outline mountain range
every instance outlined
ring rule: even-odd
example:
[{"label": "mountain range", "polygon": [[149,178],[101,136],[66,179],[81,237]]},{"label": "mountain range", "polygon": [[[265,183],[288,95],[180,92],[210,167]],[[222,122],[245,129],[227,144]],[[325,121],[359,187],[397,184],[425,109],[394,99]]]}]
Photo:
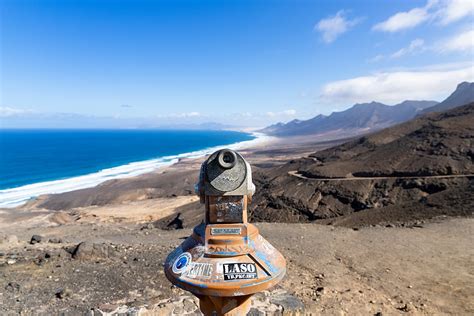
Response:
[{"label": "mountain range", "polygon": [[433,101],[422,101],[408,100],[392,106],[377,102],[357,104],[344,111],[338,112],[334,112],[328,116],[322,115],[317,116],[308,120],[294,120],[287,123],[278,123],[267,127],[259,131],[269,135],[285,137],[289,136],[325,134],[336,134],[341,136],[343,134],[359,134],[382,129],[394,125],[410,120],[421,114],[442,111],[474,101],[474,83],[463,82],[458,85],[456,89],[447,99],[440,103]]}]

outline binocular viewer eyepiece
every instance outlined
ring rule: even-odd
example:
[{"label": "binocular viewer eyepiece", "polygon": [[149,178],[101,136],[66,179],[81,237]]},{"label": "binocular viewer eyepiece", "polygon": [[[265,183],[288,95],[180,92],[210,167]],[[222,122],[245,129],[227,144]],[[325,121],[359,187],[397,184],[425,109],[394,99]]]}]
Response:
[{"label": "binocular viewer eyepiece", "polygon": [[223,149],[214,153],[202,164],[201,168],[199,181],[196,185],[195,190],[200,197],[204,204],[206,196],[246,196],[251,197],[255,191],[255,187],[252,181],[251,167],[240,154],[229,149]]},{"label": "binocular viewer eyepiece", "polygon": [[237,158],[237,154],[233,151],[226,149],[222,150],[221,150],[217,156],[218,156],[218,162],[222,169],[230,169],[234,167],[236,163]]},{"label": "binocular viewer eyepiece", "polygon": [[248,222],[247,207],[255,191],[250,164],[241,155],[231,149],[222,149],[212,154],[201,166],[199,180],[195,187],[196,192],[205,206],[205,221],[194,228],[193,234],[169,255],[165,263],[165,274],[172,283],[196,295],[200,300],[201,311],[206,315],[245,315],[249,309],[250,299],[252,294],[272,287],[282,279],[286,270],[286,262],[282,255],[267,241],[259,233],[258,229]]}]

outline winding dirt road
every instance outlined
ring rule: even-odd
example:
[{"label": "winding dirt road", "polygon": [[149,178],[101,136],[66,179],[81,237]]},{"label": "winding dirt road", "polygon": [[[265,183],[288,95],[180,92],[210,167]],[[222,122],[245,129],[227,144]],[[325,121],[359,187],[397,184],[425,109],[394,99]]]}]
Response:
[{"label": "winding dirt road", "polygon": [[335,178],[315,178],[307,177],[301,174],[296,170],[292,171],[288,171],[288,175],[296,177],[302,179],[306,180],[325,181],[349,181],[368,180],[372,180],[395,179],[428,179],[432,178],[432,179],[455,178],[470,177],[474,177],[474,174],[450,175],[446,175],[424,176],[391,176],[369,177],[357,177]]}]

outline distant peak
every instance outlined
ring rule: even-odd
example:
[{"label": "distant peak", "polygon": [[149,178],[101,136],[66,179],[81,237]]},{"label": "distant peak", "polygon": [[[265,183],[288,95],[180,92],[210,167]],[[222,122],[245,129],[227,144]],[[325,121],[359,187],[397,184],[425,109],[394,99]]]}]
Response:
[{"label": "distant peak", "polygon": [[456,89],[464,89],[469,87],[473,85],[474,85],[474,82],[470,82],[464,81],[466,82],[462,82],[458,84]]},{"label": "distant peak", "polygon": [[387,106],[384,104],[379,102],[373,101],[369,102],[371,103],[357,103],[352,107],[356,108],[360,107],[377,106]]}]

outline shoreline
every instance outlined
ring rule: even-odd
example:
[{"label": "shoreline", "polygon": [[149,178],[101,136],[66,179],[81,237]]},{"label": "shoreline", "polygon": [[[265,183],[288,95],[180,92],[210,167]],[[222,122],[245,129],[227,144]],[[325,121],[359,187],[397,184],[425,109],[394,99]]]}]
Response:
[{"label": "shoreline", "polygon": [[47,181],[24,185],[19,187],[0,190],[0,208],[13,208],[20,207],[42,195],[64,193],[83,189],[92,188],[110,180],[130,178],[146,174],[155,172],[166,167],[172,166],[182,159],[193,159],[205,156],[213,152],[218,149],[226,147],[231,149],[238,150],[257,148],[270,141],[275,138],[261,133],[251,133],[254,139],[229,144],[210,147],[201,150],[189,152],[129,163],[115,167],[105,169],[92,173],[72,177],[64,179]]}]

